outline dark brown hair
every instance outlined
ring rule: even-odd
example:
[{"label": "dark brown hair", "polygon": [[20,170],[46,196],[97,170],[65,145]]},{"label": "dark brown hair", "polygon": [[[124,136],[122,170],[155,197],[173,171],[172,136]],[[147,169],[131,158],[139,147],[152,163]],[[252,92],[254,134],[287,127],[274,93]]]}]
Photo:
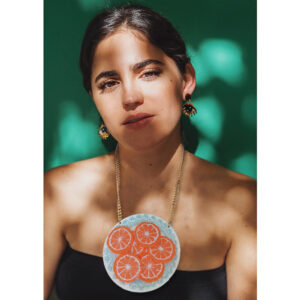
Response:
[{"label": "dark brown hair", "polygon": [[167,19],[151,9],[142,5],[134,4],[128,4],[111,8],[103,11],[94,17],[88,26],[85,32],[81,48],[80,59],[80,67],[83,77],[83,85],[88,93],[91,89],[91,71],[95,50],[99,42],[108,35],[116,31],[119,27],[124,26],[131,28],[140,32],[155,46],[159,48],[167,55],[174,60],[181,74],[185,74],[185,69],[186,63],[190,62],[190,58],[186,55],[186,47],[181,37],[177,31]]}]

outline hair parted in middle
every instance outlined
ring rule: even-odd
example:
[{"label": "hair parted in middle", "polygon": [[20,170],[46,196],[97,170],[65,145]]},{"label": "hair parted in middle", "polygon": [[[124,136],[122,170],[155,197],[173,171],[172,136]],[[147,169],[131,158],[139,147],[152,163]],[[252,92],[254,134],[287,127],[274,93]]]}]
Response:
[{"label": "hair parted in middle", "polygon": [[179,34],[168,19],[151,9],[142,5],[136,4],[127,4],[113,7],[103,11],[94,17],[87,27],[82,43],[80,55],[80,67],[83,77],[83,81],[84,87],[87,92],[91,92],[91,71],[95,50],[100,41],[104,39],[107,36],[114,33],[118,29],[123,26],[140,32],[148,39],[150,43],[159,48],[168,56],[174,60],[181,74],[184,75],[186,65],[190,60],[186,53],[186,47],[184,42]]}]

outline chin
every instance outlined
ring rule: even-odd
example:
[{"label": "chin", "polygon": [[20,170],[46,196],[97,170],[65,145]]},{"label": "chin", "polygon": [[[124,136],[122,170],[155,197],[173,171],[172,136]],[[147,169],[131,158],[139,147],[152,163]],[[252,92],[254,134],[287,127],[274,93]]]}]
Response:
[{"label": "chin", "polygon": [[120,144],[121,144],[136,151],[144,151],[150,149],[166,142],[167,142],[166,147],[168,142],[177,138],[177,136],[180,137],[180,123],[177,119],[175,120],[170,120],[164,122],[160,122],[159,126],[153,122],[148,128],[139,129],[130,131],[128,130],[124,130],[119,137]]},{"label": "chin", "polygon": [[142,137],[133,136],[125,140],[125,138],[123,143],[127,145],[127,147],[128,147],[135,151],[146,151],[152,149],[157,146],[166,142],[166,147],[168,144],[167,140],[168,141],[171,137],[172,133],[166,134],[159,133],[161,134],[157,135],[159,134],[153,135],[154,134],[141,136]]},{"label": "chin", "polygon": [[161,143],[163,139],[159,139],[151,137],[147,139],[145,137],[142,139],[137,139],[129,141],[126,142],[127,146],[136,151],[145,151],[154,147],[160,144]]}]

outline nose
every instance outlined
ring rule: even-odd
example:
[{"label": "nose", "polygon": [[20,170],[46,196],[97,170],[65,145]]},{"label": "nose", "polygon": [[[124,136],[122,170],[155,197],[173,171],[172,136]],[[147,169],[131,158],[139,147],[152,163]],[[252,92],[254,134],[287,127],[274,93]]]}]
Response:
[{"label": "nose", "polygon": [[144,103],[144,99],[142,93],[133,85],[135,84],[126,84],[124,83],[123,87],[123,91],[122,104],[124,108],[126,111],[133,110],[140,105]]}]

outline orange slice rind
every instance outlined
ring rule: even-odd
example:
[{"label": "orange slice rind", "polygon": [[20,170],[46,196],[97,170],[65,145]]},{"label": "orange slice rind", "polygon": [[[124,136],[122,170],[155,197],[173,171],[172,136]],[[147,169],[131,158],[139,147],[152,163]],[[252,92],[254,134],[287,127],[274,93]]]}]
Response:
[{"label": "orange slice rind", "polygon": [[165,236],[160,236],[158,240],[153,246],[149,248],[149,252],[152,257],[153,257],[155,261],[160,262],[166,263],[171,261],[174,257],[176,252],[176,248],[174,242],[169,238]]},{"label": "orange slice rind", "polygon": [[147,250],[147,248],[146,248],[140,244],[135,240],[134,240],[131,246],[131,251],[129,252],[133,255],[137,255],[135,256],[141,257],[146,254]]},{"label": "orange slice rind", "polygon": [[126,255],[119,255],[116,259],[113,266],[114,272],[116,276],[120,281],[128,283],[138,279],[141,269],[141,263],[138,257],[128,254],[124,254]]},{"label": "orange slice rind", "polygon": [[151,255],[147,254],[141,258],[141,270],[139,276],[139,277],[142,281],[149,282],[157,281],[163,274],[164,272],[164,263],[154,261]]},{"label": "orange slice rind", "polygon": [[128,228],[128,227],[120,226],[114,229],[109,235],[107,241],[107,245],[110,250],[114,253],[119,254],[126,254],[130,248],[133,242],[134,238],[132,231]]},{"label": "orange slice rind", "polygon": [[142,222],[136,227],[134,231],[135,239],[139,244],[145,247],[149,247],[154,245],[157,241],[160,236],[160,230],[158,226],[153,223],[149,222]]}]

